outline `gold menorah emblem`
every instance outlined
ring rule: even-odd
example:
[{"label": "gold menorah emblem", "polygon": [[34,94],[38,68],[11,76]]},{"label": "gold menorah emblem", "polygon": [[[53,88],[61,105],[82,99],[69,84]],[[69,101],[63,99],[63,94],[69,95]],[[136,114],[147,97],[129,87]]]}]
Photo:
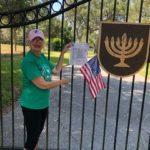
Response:
[{"label": "gold menorah emblem", "polygon": [[138,42],[138,39],[137,38],[133,39],[130,37],[128,40],[127,37],[126,33],[124,33],[121,38],[121,40],[118,36],[116,39],[116,42],[113,36],[110,41],[109,43],[109,39],[107,35],[104,42],[106,49],[110,55],[114,56],[115,57],[120,59],[120,62],[119,63],[114,65],[116,67],[130,67],[126,62],[125,64],[125,59],[131,58],[137,55],[141,50],[144,44],[144,41],[142,37]]}]

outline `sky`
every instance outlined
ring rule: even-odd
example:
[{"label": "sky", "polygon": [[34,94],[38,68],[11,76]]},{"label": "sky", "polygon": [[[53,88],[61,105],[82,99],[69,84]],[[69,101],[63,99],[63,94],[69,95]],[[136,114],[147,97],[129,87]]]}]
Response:
[{"label": "sky", "polygon": [[[56,3],[53,4],[53,8],[55,11],[59,11],[61,7],[61,5],[60,4],[56,2]],[[62,3],[62,0],[59,0],[60,3]]]},{"label": "sky", "polygon": [[[53,9],[56,11],[59,11],[60,9],[60,4],[57,2],[56,1],[53,5]],[[43,1],[45,0],[40,0],[41,2],[42,3],[47,1],[48,0]],[[61,4],[63,0],[56,0],[59,1]]]}]

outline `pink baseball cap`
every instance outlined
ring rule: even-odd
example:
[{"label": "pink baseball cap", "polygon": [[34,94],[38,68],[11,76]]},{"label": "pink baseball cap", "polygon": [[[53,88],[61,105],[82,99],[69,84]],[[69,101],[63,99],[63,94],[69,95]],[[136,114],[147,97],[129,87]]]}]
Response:
[{"label": "pink baseball cap", "polygon": [[39,37],[44,40],[45,39],[44,34],[41,30],[37,29],[34,29],[30,31],[28,36],[28,40],[31,41],[36,37]]}]

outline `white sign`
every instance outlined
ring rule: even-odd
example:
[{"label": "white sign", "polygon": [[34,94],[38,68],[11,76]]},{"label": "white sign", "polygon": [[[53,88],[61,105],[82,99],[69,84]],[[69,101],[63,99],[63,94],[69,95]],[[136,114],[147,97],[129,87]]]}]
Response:
[{"label": "white sign", "polygon": [[88,44],[86,43],[73,43],[73,46],[71,48],[70,61],[68,62],[72,65],[82,65],[86,63],[87,61],[88,48]]}]

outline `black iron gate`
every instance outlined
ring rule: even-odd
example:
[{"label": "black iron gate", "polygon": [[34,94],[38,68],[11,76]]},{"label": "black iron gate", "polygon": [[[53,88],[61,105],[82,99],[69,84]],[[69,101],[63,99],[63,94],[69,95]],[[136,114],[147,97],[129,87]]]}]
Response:
[{"label": "black iron gate", "polygon": [[[69,87],[61,87],[52,91],[52,102],[48,119],[40,140],[39,147],[42,149],[69,149],[76,150],[80,149],[109,150],[149,150],[150,116],[149,89],[150,85],[148,80],[149,62],[147,62],[146,67],[142,70],[146,71],[143,76],[137,74],[131,77],[125,78],[116,78],[102,71],[105,82],[107,86],[106,90],[100,92],[94,101],[91,100],[85,81],[79,71],[80,66],[69,66],[61,72],[60,78],[65,76],[71,77],[71,83]],[[51,24],[52,19],[59,16],[61,29],[60,38],[64,39],[65,16],[69,11],[73,10],[73,25],[70,31],[73,35],[73,41],[76,41],[77,32],[76,31],[79,26],[77,23],[77,16],[80,15],[80,7],[83,5],[87,15],[82,18],[84,22],[86,31],[84,34],[84,42],[89,42],[89,37],[92,29],[90,27],[91,23],[90,15],[92,12],[94,5],[91,4],[98,1],[99,7],[99,17],[95,16],[95,21],[99,22],[104,20],[128,22],[129,16],[129,10],[133,2],[129,0],[125,1],[126,4],[124,18],[120,17],[117,13],[117,7],[120,1],[114,0],[115,1],[95,0],[80,0],[66,1],[52,0],[40,5],[23,10],[9,13],[0,13],[0,149],[16,149],[23,146],[25,139],[25,134],[21,111],[17,101],[19,93],[18,84],[17,80],[22,78],[16,74],[20,72],[17,60],[22,58],[25,54],[26,46],[26,34],[28,30],[34,27],[39,28],[41,23],[46,23],[48,41],[46,53],[49,59],[56,56],[51,56],[51,40],[50,36],[52,31]],[[20,26],[20,32],[22,32],[22,43],[23,45],[21,54],[16,52],[16,48],[14,46],[14,29]],[[3,52],[4,42],[1,36],[5,29],[10,31],[9,43],[10,45],[8,54]],[[144,0],[140,1],[138,14],[139,13],[137,21],[140,23],[142,22],[142,12],[144,5]],[[111,16],[107,16],[107,11],[106,9],[111,1],[113,4]],[[4,107],[4,98],[10,106],[8,107]],[[61,40],[61,49],[63,44],[63,40]],[[8,90],[4,92],[3,87]],[[57,3],[57,9],[55,6]]]}]

